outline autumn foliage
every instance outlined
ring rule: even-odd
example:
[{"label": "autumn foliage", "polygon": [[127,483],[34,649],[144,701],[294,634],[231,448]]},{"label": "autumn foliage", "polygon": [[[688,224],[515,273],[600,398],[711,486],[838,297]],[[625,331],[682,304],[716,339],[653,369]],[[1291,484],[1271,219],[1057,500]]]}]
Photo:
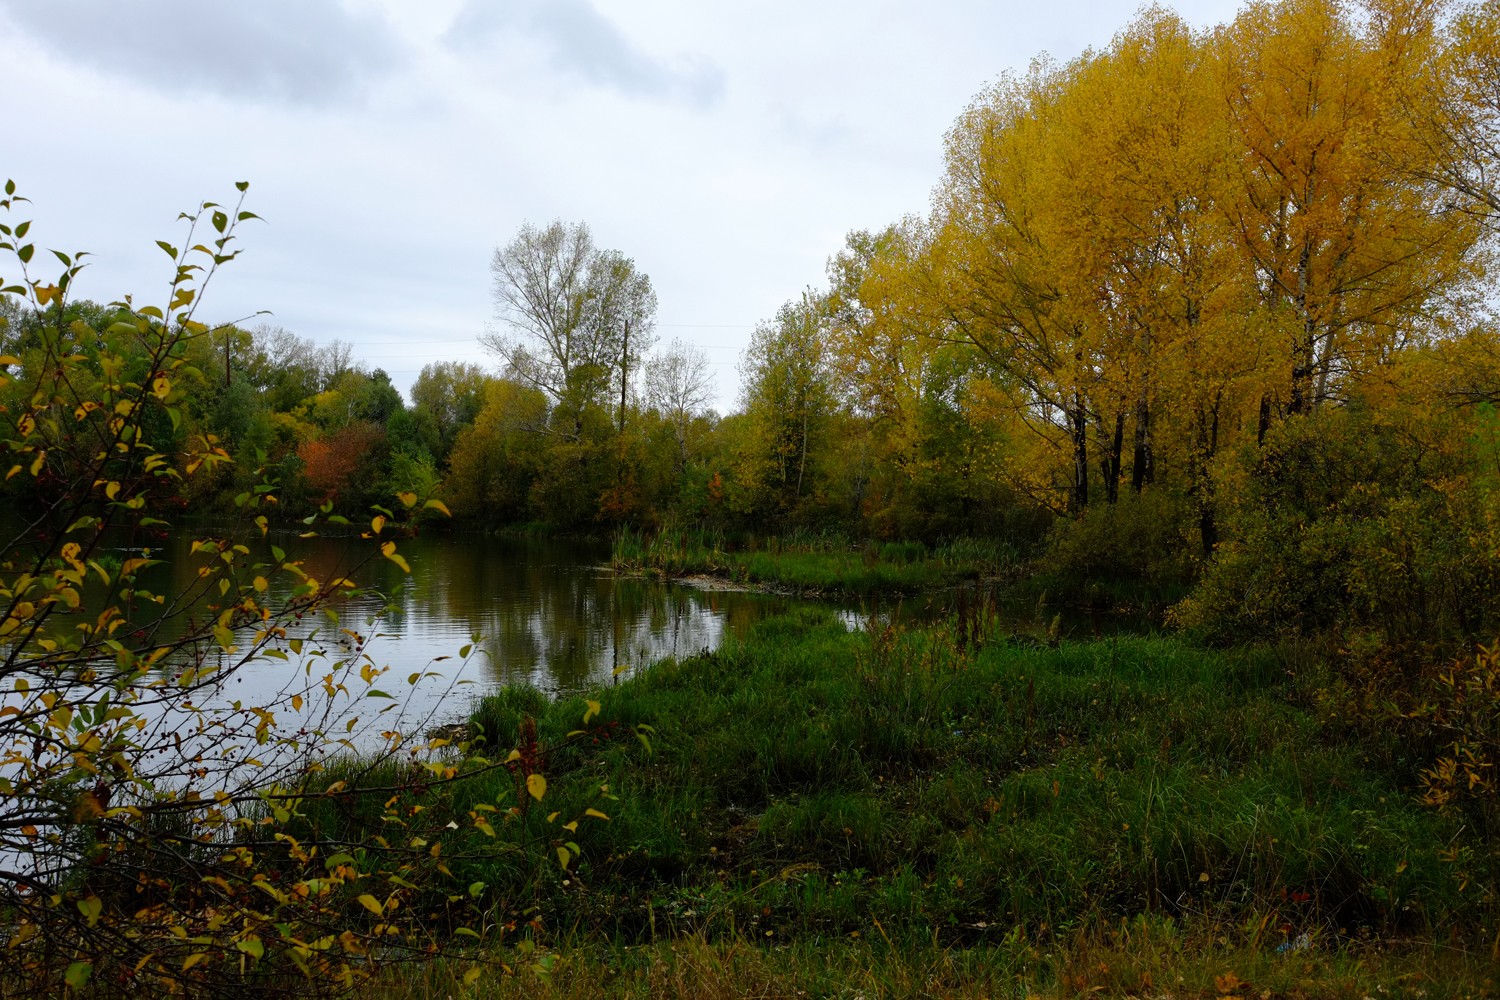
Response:
[{"label": "autumn foliage", "polygon": [[[0,301],[22,300],[27,310],[6,309],[0,362],[0,445],[7,503],[0,553],[0,902],[6,925],[0,967],[12,987],[28,995],[314,995],[346,992],[385,965],[443,954],[465,935],[480,941],[492,928],[472,929],[484,903],[482,882],[458,886],[450,868],[475,851],[556,857],[600,792],[543,831],[494,844],[524,810],[495,801],[470,805],[449,798],[472,777],[505,769],[475,744],[462,760],[435,753],[454,740],[421,736],[421,722],[382,712],[397,697],[383,689],[425,680],[387,678],[358,622],[340,620],[358,565],[316,566],[274,544],[269,522],[281,516],[280,483],[266,470],[247,472],[233,531],[194,537],[182,563],[166,566],[161,554],[170,513],[193,480],[235,464],[195,404],[212,378],[194,363],[196,353],[229,335],[196,319],[198,292],[234,256],[236,228],[254,214],[208,202],[188,217],[183,246],[159,242],[174,267],[166,307],[123,301],[104,311],[72,309],[67,294],[83,256],[57,253],[61,274],[38,277],[24,200],[8,182],[0,202],[0,247],[11,281],[0,283]],[[422,510],[446,513],[442,502],[402,491],[357,522],[366,555],[409,569],[399,547],[407,524]],[[309,453],[317,486],[332,500],[384,434],[355,422]],[[280,678],[255,697],[228,685],[252,666]],[[546,779],[534,769],[521,775],[526,804],[546,795]],[[328,520],[351,526],[331,505],[300,520],[307,534]]]},{"label": "autumn foliage", "polygon": [[333,503],[336,507],[352,493],[364,492],[358,479],[376,465],[375,452],[386,443],[385,430],[369,422],[355,422],[329,434],[306,441],[296,450],[302,465],[302,473],[310,494],[319,503]]}]

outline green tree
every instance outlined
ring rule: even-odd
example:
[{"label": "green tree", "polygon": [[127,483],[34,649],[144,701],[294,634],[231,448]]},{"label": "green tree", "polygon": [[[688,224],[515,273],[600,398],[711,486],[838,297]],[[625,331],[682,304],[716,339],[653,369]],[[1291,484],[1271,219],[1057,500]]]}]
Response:
[{"label": "green tree", "polygon": [[412,386],[412,416],[431,455],[440,463],[445,462],[459,432],[474,422],[484,404],[486,386],[489,380],[481,366],[472,363],[438,361],[424,366]]},{"label": "green tree", "polygon": [[830,376],[826,328],[828,320],[826,302],[809,290],[797,300],[782,305],[773,321],[758,325],[741,362],[745,410],[751,428],[739,478],[756,498],[753,506],[767,516],[794,511],[805,497],[817,473],[816,464],[835,405]]}]

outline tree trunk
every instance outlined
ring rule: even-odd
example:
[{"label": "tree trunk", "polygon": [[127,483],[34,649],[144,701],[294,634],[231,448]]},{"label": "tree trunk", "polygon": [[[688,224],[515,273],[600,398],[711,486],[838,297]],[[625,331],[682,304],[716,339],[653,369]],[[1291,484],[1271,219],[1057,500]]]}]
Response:
[{"label": "tree trunk", "polygon": [[796,498],[800,501],[802,495],[803,481],[805,472],[808,442],[808,415],[804,406],[801,427],[801,442],[796,492]]},{"label": "tree trunk", "polygon": [[1189,491],[1193,498],[1198,511],[1202,555],[1206,559],[1211,558],[1218,543],[1216,514],[1210,470],[1210,465],[1217,448],[1217,434],[1222,394],[1216,396],[1207,412],[1200,403],[1195,414],[1194,443]]},{"label": "tree trunk", "polygon": [[1088,505],[1088,453],[1087,440],[1088,434],[1087,417],[1080,397],[1075,392],[1074,407],[1069,415],[1070,429],[1074,451],[1074,480],[1071,493],[1069,509],[1074,512],[1080,512]]},{"label": "tree trunk", "polygon": [[[1118,487],[1122,469],[1123,436],[1125,419],[1123,413],[1116,413],[1113,434],[1103,439],[1104,452],[1100,465],[1105,487],[1107,503],[1114,504],[1118,499]],[[1104,429],[1101,421],[1101,431]]]},{"label": "tree trunk", "polygon": [[1154,457],[1150,433],[1150,412],[1149,405],[1143,393],[1136,405],[1132,473],[1132,489],[1138,495],[1146,485],[1154,483]]}]

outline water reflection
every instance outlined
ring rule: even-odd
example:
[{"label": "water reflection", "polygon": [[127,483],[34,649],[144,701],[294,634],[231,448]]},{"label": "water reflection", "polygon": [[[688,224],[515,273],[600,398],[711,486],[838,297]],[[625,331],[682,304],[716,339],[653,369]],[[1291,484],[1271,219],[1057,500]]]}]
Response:
[{"label": "water reflection", "polygon": [[[435,669],[450,681],[458,679],[459,651],[474,642],[478,651],[461,673],[471,695],[509,683],[528,683],[554,694],[570,693],[623,676],[665,656],[685,656],[717,647],[725,635],[792,604],[788,599],[757,593],[700,589],[662,581],[620,576],[604,566],[608,549],[582,543],[447,535],[414,538],[400,545],[412,568],[409,576],[388,560],[368,557],[370,543],[351,538],[322,537],[306,539],[275,533],[250,545],[279,545],[318,579],[347,575],[374,594],[348,602],[340,611],[341,625],[370,637],[369,656],[398,676]],[[192,585],[200,557],[191,555],[191,539],[173,536],[157,554],[164,561],[149,581],[151,588],[170,595]],[[273,583],[272,598],[290,589],[294,581],[290,577]]]},{"label": "water reflection", "polygon": [[598,566],[608,553],[596,548],[569,544],[487,540],[469,544],[448,538],[426,541],[415,553],[412,578],[401,599],[402,614],[412,619],[405,634],[436,646],[462,644],[468,636],[480,635],[487,658],[485,680],[494,684],[525,682],[557,694],[609,681],[665,656],[685,656],[716,647],[726,634],[787,606],[786,600],[761,594],[702,590],[661,581],[619,576]]},{"label": "water reflection", "polygon": [[[725,637],[798,602],[762,593],[701,589],[663,581],[619,576],[605,567],[607,548],[577,543],[443,534],[401,542],[411,573],[372,552],[372,543],[352,537],[301,538],[293,531],[243,538],[255,558],[270,562],[273,544],[318,580],[349,576],[368,592],[339,603],[337,627],[315,614],[291,625],[288,638],[318,637],[300,656],[284,643],[285,659],[262,657],[231,671],[217,694],[223,704],[270,705],[286,695],[290,685],[307,684],[335,670],[370,666],[391,668],[378,682],[387,694],[370,701],[359,691],[348,711],[361,725],[350,737],[359,745],[376,745],[386,730],[417,734],[433,724],[462,718],[476,698],[502,684],[527,683],[558,696],[624,677],[664,657],[683,657],[717,647]],[[198,596],[171,606],[168,628],[140,641],[167,642],[217,613],[217,595],[199,595],[198,568],[215,554],[192,552],[193,533],[185,531],[153,540],[160,563],[141,576],[142,586],[158,594]],[[952,607],[954,592],[882,604],[875,619],[926,620]],[[1043,634],[1057,629],[1040,610],[991,608],[1008,627]],[[269,604],[285,599],[297,582],[291,574],[263,571],[270,577]],[[835,608],[850,629],[865,626],[868,613],[852,604]],[[330,708],[309,697],[297,713],[300,725]],[[122,560],[141,551],[122,537],[114,554]],[[1089,634],[1080,624],[1063,623],[1062,634]],[[108,598],[101,592],[88,597],[90,608]],[[976,607],[980,596],[970,588],[966,600]],[[215,648],[208,657],[231,666]],[[67,617],[58,617],[56,628],[72,627]],[[163,609],[151,606],[145,616],[154,619]],[[182,667],[166,662],[165,672]]]}]

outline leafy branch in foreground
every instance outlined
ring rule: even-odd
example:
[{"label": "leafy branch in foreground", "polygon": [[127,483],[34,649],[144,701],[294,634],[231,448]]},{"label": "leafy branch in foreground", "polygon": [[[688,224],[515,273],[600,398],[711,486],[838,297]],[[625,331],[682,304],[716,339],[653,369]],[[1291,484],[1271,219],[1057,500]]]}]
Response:
[{"label": "leafy branch in foreground", "polygon": [[[316,994],[344,991],[383,964],[441,953],[468,922],[482,922],[477,893],[445,892],[450,862],[494,828],[477,812],[460,824],[432,803],[447,785],[507,763],[437,757],[439,739],[408,738],[399,700],[373,686],[383,674],[361,633],[340,623],[338,608],[362,593],[354,581],[362,561],[385,558],[407,569],[397,544],[412,516],[442,503],[404,492],[360,532],[363,555],[319,576],[269,535],[278,484],[266,476],[237,499],[242,522],[226,534],[193,538],[185,563],[161,558],[167,511],[181,507],[186,483],[232,460],[215,436],[200,429],[196,402],[210,381],[193,362],[217,331],[197,318],[201,291],[234,258],[246,184],[232,208],[209,202],[187,215],[183,247],[158,242],[174,263],[166,307],[118,302],[106,322],[91,322],[69,309],[68,294],[86,255],[53,252],[62,269],[55,279],[36,277],[30,221],[15,220],[23,200],[9,181],[0,204],[0,247],[21,275],[0,283],[0,317],[28,315],[30,323],[0,322],[0,488],[12,517],[0,522],[0,871],[1,973],[36,992],[141,990],[179,994]],[[249,678],[260,695],[236,699],[225,684]],[[351,804],[366,818],[354,825],[326,820]],[[434,894],[446,902],[442,926],[427,919]],[[546,793],[540,774],[524,785],[534,799]],[[410,677],[413,685],[443,678],[430,671]]]}]

